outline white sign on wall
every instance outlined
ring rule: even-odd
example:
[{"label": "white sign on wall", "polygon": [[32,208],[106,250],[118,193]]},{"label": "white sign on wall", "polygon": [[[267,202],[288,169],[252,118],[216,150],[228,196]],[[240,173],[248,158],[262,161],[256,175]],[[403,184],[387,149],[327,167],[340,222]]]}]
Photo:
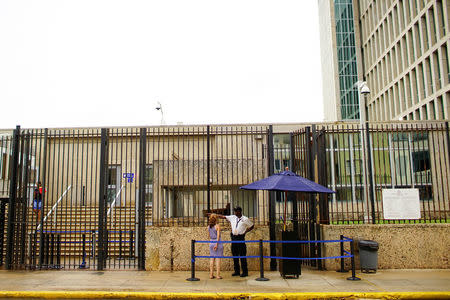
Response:
[{"label": "white sign on wall", "polygon": [[384,219],[420,219],[420,205],[419,190],[414,188],[410,189],[382,189],[383,205],[383,211]]}]

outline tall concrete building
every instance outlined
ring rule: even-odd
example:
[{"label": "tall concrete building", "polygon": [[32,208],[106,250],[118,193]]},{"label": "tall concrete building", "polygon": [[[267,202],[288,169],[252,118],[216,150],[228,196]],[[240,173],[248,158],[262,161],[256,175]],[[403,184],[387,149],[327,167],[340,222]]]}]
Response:
[{"label": "tall concrete building", "polygon": [[319,8],[325,120],[330,121],[359,119],[359,104],[358,91],[355,83],[359,80],[367,82],[371,92],[365,99],[367,118],[371,121],[400,120],[440,120],[449,118],[450,96],[450,0],[318,0]]}]

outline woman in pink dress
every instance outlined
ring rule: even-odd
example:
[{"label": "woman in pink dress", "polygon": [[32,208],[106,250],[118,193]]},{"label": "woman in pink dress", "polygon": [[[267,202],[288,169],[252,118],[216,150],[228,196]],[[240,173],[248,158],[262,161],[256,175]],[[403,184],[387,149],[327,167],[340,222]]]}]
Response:
[{"label": "woman in pink dress", "polygon": [[210,244],[210,256],[212,256],[210,259],[210,277],[211,279],[215,278],[213,274],[214,272],[214,260],[216,263],[216,279],[223,279],[220,275],[220,257],[223,256],[223,243],[219,243],[216,241],[220,241],[220,227],[217,223],[217,215],[211,214],[209,218],[208,232],[211,243]]}]

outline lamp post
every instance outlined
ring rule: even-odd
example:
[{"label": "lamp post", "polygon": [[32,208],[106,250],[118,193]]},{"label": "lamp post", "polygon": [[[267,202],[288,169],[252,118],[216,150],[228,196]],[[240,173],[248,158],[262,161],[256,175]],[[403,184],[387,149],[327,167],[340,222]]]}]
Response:
[{"label": "lamp post", "polygon": [[[361,132],[360,137],[362,152],[362,175],[364,191],[364,198],[366,206],[364,219],[365,223],[369,223],[370,218],[370,214],[369,207],[367,199],[368,191],[366,175],[366,165],[367,161],[365,156],[365,152],[368,148],[366,139],[364,138],[365,126],[364,126],[367,120],[366,114],[366,110],[365,99],[366,95],[370,94],[370,90],[365,81],[359,81],[355,83],[358,89],[359,111],[360,128]],[[368,159],[371,159],[369,152],[368,154]]]}]

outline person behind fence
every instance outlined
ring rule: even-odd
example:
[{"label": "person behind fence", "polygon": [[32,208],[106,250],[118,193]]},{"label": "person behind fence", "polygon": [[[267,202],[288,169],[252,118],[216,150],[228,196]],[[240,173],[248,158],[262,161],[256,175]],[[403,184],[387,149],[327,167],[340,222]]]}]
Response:
[{"label": "person behind fence", "polygon": [[213,274],[214,274],[214,260],[216,263],[216,279],[223,279],[220,275],[220,257],[223,256],[223,243],[218,243],[221,239],[221,229],[219,224],[217,224],[217,214],[211,214],[209,218],[208,230],[210,241],[211,241],[210,246],[210,256],[212,256],[210,259],[210,277],[211,279],[215,278]]},{"label": "person behind fence", "polygon": [[40,215],[42,207],[42,195],[43,189],[41,183],[42,182],[37,182],[36,186],[33,193],[33,212],[37,215],[37,219],[38,223],[40,219]]},{"label": "person behind fence", "polygon": [[[250,219],[242,215],[242,207],[234,207],[234,215],[224,216],[218,214],[219,218],[226,219],[230,222],[231,226],[231,241],[245,241],[245,234],[250,231],[254,228],[254,226]],[[239,258],[234,258],[234,272],[231,276],[239,276],[244,277],[248,276],[247,258],[240,258],[241,267],[239,263]],[[235,256],[246,256],[246,243],[232,243],[231,247],[232,255]],[[240,266],[242,269],[242,273],[240,273]]]}]

